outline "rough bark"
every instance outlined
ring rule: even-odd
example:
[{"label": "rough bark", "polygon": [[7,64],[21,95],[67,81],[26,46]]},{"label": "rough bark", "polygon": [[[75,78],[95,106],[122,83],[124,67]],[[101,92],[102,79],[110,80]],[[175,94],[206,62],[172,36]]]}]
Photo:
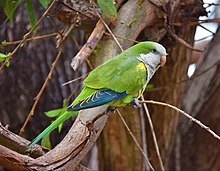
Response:
[{"label": "rough bark", "polygon": [[[195,76],[201,73],[208,68],[213,66],[210,70],[195,78],[189,81],[187,85],[183,103],[183,108],[197,118],[206,124],[218,134],[220,134],[219,116],[220,104],[219,97],[220,99],[220,72],[219,57],[220,55],[219,50],[220,46],[219,43],[220,29],[218,29],[217,34],[210,43],[207,48],[205,52],[200,59],[194,74]],[[190,169],[195,170],[218,170],[220,167],[220,143],[215,139],[203,130],[197,126],[189,122],[184,119],[183,118],[180,127],[180,150],[179,148],[181,158],[179,162],[181,170],[186,170]]]},{"label": "rough bark", "polygon": [[[15,151],[10,150],[3,146],[0,146],[0,164],[5,167],[11,170],[40,170],[44,171],[49,170],[65,170],[70,171],[77,168],[81,161],[92,147],[102,130],[108,117],[106,113],[107,106],[100,107],[84,110],[80,112],[77,118],[69,132],[61,142],[54,149],[43,155],[35,159],[25,155],[20,154]],[[27,145],[25,148],[27,149]]]}]

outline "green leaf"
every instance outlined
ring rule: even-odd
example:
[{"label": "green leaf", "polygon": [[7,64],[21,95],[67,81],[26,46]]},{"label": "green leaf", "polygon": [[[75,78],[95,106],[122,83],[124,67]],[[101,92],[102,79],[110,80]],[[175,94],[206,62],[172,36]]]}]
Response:
[{"label": "green leaf", "polygon": [[58,132],[60,133],[62,129],[63,123],[61,123],[58,127]]},{"label": "green leaf", "polygon": [[9,62],[11,61],[7,61],[5,65],[7,66],[5,67],[9,67],[11,63]]},{"label": "green leaf", "polygon": [[0,54],[0,62],[1,62],[8,58],[8,55],[1,53]]},{"label": "green leaf", "polygon": [[47,112],[45,112],[45,115],[48,117],[57,117],[62,113],[63,109],[64,108],[60,108],[58,109],[51,110]]},{"label": "green leaf", "polygon": [[7,45],[7,41],[5,40],[0,44],[3,45]]},{"label": "green leaf", "polygon": [[63,108],[66,108],[67,102],[67,100],[65,98],[63,101]]},{"label": "green leaf", "polygon": [[7,17],[6,22],[9,18],[10,23],[11,22],[13,21],[13,15],[18,6],[21,1],[22,0],[0,0],[0,3],[3,8],[3,10],[5,14]]},{"label": "green leaf", "polygon": [[105,16],[112,21],[116,20],[117,16],[117,11],[114,5],[112,0],[97,0],[98,5],[101,9]]},{"label": "green leaf", "polygon": [[40,4],[46,9],[50,3],[52,1],[50,0],[39,0]]},{"label": "green leaf", "polygon": [[4,61],[9,57],[10,53],[7,54],[7,55],[3,53],[0,53],[0,62]]},{"label": "green leaf", "polygon": [[29,22],[32,28],[36,23],[36,19],[37,21],[35,14],[32,2],[31,0],[26,0],[27,10],[28,16],[29,18]]},{"label": "green leaf", "polygon": [[42,138],[41,142],[41,146],[43,146],[49,149],[51,149],[52,145],[51,147],[50,136],[49,138],[50,134],[48,134]]}]

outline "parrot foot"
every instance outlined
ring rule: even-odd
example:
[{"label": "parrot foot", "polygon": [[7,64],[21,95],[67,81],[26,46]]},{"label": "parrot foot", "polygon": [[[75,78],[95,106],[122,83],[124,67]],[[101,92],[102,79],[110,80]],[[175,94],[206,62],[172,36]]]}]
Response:
[{"label": "parrot foot", "polygon": [[137,98],[133,98],[130,103],[134,108],[141,108],[141,104],[140,104],[138,99]]},{"label": "parrot foot", "polygon": [[106,110],[106,114],[108,115],[115,112],[117,108],[112,106],[108,106]]}]

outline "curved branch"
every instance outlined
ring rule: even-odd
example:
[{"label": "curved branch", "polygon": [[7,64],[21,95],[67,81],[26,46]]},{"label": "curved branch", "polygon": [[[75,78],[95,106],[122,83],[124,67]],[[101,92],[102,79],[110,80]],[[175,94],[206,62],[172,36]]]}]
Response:
[{"label": "curved branch", "polygon": [[[79,166],[80,162],[92,147],[102,130],[106,122],[108,117],[105,113],[107,106],[100,107],[84,110],[80,112],[76,120],[68,133],[62,141],[52,150],[40,157],[34,159],[28,156],[24,155],[25,150],[20,154],[1,145],[0,146],[0,165],[7,168],[11,170],[55,170],[71,170]],[[19,137],[20,142],[24,141],[23,146],[24,144],[24,149],[28,149],[27,148],[28,141],[16,135],[13,137]],[[33,149],[36,151],[36,148]],[[33,153],[33,150],[30,152]]]}]

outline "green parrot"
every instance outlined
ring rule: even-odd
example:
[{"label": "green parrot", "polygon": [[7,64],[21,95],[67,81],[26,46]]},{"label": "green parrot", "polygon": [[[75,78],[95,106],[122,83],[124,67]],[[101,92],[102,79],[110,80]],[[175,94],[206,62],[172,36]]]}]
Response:
[{"label": "green parrot", "polygon": [[29,144],[29,148],[36,144],[39,140],[59,126],[59,125],[72,116],[76,116],[80,110],[100,106],[106,104],[113,107],[123,107],[133,101],[137,103],[137,100],[145,90],[147,84],[159,67],[164,65],[166,62],[166,49],[160,44],[155,42],[149,41],[145,41],[137,44],[124,51],[115,57],[107,61],[93,70],[87,77],[84,81],[84,85],[81,92],[67,109],[67,110],[42,132]]}]

